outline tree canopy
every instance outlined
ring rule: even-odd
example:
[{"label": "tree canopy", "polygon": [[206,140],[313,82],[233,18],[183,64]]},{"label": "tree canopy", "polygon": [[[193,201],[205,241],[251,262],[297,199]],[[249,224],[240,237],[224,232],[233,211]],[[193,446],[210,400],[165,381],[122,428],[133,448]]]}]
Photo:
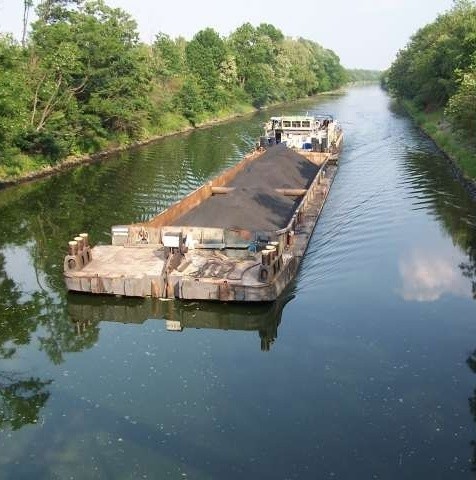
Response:
[{"label": "tree canopy", "polygon": [[428,111],[444,108],[448,117],[456,128],[468,133],[473,132],[476,126],[476,49],[476,4],[469,0],[456,0],[452,9],[441,15],[433,22],[425,26],[414,34],[407,46],[399,52],[395,61],[387,73],[387,85],[397,96],[410,100],[423,110]]},{"label": "tree canopy", "polygon": [[135,21],[123,10],[109,7],[103,0],[42,0],[36,3],[37,20],[27,29],[30,8],[35,8],[34,0],[25,0],[20,7],[24,23],[22,42],[17,42],[10,35],[0,34],[0,178],[14,174],[25,167],[55,162],[71,154],[91,153],[115,144],[122,144],[153,135],[169,127],[168,122],[196,124],[247,105],[258,107],[274,102],[294,99],[339,87],[347,80],[347,74],[335,53],[310,40],[288,38],[275,26],[265,23],[255,26],[247,23],[239,27],[227,37],[221,37],[212,27],[201,30],[189,41],[159,32],[151,46],[140,42]]}]

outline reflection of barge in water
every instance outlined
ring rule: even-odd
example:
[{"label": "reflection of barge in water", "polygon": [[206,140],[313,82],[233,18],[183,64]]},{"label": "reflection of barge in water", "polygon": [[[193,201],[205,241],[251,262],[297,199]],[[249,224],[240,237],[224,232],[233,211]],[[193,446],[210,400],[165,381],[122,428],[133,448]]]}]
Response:
[{"label": "reflection of barge in water", "polygon": [[69,252],[64,261],[66,286],[73,291],[130,296],[233,301],[271,301],[277,298],[295,275],[334,178],[343,136],[339,127],[331,117],[274,117],[266,124],[265,135],[260,138],[260,147],[236,165],[216,177],[146,223],[112,227],[112,245],[89,248],[87,233],[69,243]]},{"label": "reflection of barge in water", "polygon": [[124,299],[120,302],[107,300],[81,295],[70,296],[68,300],[68,311],[70,319],[74,324],[77,335],[83,336],[102,322],[114,322],[128,324],[142,324],[149,320],[165,321],[165,328],[172,332],[182,332],[188,329],[205,329],[229,331],[258,332],[262,351],[269,351],[278,336],[278,328],[280,324],[284,307],[294,297],[289,293],[281,296],[278,301],[264,304],[231,304],[223,305],[218,303],[204,302],[188,302],[160,301],[152,299],[148,301],[139,301],[135,299]]}]

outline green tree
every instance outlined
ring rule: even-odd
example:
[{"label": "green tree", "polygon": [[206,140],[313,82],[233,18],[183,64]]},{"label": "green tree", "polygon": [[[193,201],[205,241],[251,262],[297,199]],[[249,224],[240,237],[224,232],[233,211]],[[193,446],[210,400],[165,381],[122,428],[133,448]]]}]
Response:
[{"label": "green tree", "polygon": [[44,154],[56,159],[76,150],[85,151],[97,149],[100,145],[98,140],[120,134],[133,138],[139,137],[150,112],[148,100],[151,72],[146,50],[139,42],[135,23],[130,16],[121,10],[108,7],[100,0],[84,2],[45,2],[39,6],[40,19],[33,24],[31,44],[30,77],[32,96],[31,119],[29,129],[18,139],[18,145],[25,151]]},{"label": "green tree", "polygon": [[[250,23],[245,23],[234,31],[230,36],[228,40],[232,51],[235,56],[240,84],[244,88],[251,75],[252,77],[257,71],[256,67],[260,65],[275,65],[278,51],[276,43],[282,41],[282,34],[276,29],[270,25],[264,24],[257,28],[253,27]],[[272,39],[276,39],[274,45]],[[269,33],[272,37],[268,36]]]},{"label": "green tree", "polygon": [[203,101],[205,109],[212,112],[224,105],[224,100],[223,89],[220,80],[220,75],[222,67],[226,65],[227,55],[227,51],[225,43],[215,31],[211,27],[197,33],[187,45],[185,50],[187,63],[190,73],[194,75],[200,84],[203,92]]},{"label": "green tree", "polygon": [[245,23],[234,31],[228,39],[231,50],[236,60],[238,82],[245,91],[250,95],[253,105],[260,106],[280,98],[278,84],[275,73],[279,64],[279,56],[282,42],[284,37],[280,31],[271,25],[263,24],[256,28],[249,23]]},{"label": "green tree", "polygon": [[[400,51],[390,69],[385,73],[384,80],[385,87],[398,97],[411,101],[418,108],[426,112],[443,111],[453,127],[461,133],[460,138],[469,145],[474,142],[474,131],[476,127],[475,103],[476,97],[476,7],[475,1],[465,0],[456,0],[452,9],[418,31],[404,49]],[[471,167],[470,160],[467,167]]]},{"label": "green tree", "polygon": [[184,116],[194,126],[200,120],[200,115],[204,112],[205,108],[203,101],[203,92],[201,88],[199,80],[194,75],[189,75],[185,80],[181,89],[178,94],[177,99],[178,107]]},{"label": "green tree", "polygon": [[476,67],[473,67],[465,73],[461,74],[458,87],[456,93],[451,97],[445,110],[447,115],[452,121],[454,126],[461,130],[474,133],[476,130],[476,108],[473,107],[476,105]]},{"label": "green tree", "polygon": [[185,55],[184,46],[180,39],[176,40],[171,39],[167,34],[159,32],[156,37],[153,47],[154,56],[156,61],[156,74],[161,77],[167,78],[180,75],[185,71]]},{"label": "green tree", "polygon": [[470,68],[473,61],[472,57],[476,49],[476,8],[474,3],[466,1],[458,1],[450,11],[438,17],[436,21],[423,27],[413,36],[406,48],[399,52],[395,61],[390,68],[388,82],[390,89],[398,95],[412,100],[422,108],[432,109],[444,106],[452,95],[456,92],[461,72],[465,72]]},{"label": "green tree", "polygon": [[12,149],[15,139],[27,126],[30,114],[30,93],[28,90],[28,82],[27,59],[24,50],[9,36],[4,36],[0,35],[0,69],[2,73],[0,76],[0,163],[6,161],[5,157],[2,159],[6,152]]},{"label": "green tree", "polygon": [[5,36],[0,37],[0,178],[20,169],[34,157],[36,163],[53,163],[71,154],[91,153],[118,143],[122,144],[175,126],[179,128],[185,120],[195,124],[223,111],[232,111],[244,102],[259,107],[273,102],[297,98],[339,86],[345,81],[338,57],[311,41],[286,39],[281,31],[271,24],[263,23],[256,27],[246,23],[224,40],[211,27],[200,31],[188,42],[182,38],[173,39],[160,32],[151,46],[139,42],[136,23],[129,15],[120,9],[108,7],[103,0],[41,0],[37,7],[38,20],[32,24],[29,36],[25,33],[33,0],[24,0],[22,5],[24,25],[22,45]]}]

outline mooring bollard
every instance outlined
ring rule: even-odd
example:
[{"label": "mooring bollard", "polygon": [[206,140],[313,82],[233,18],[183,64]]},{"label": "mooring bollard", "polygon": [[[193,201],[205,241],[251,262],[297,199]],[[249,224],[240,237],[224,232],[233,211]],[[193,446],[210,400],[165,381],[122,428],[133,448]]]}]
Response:
[{"label": "mooring bollard", "polygon": [[89,237],[88,233],[82,233],[78,236],[83,239],[83,250],[82,254],[83,260],[83,265],[85,265],[90,262],[92,258],[91,255],[91,248],[89,244]]},{"label": "mooring bollard", "polygon": [[78,246],[78,255],[80,259],[81,267],[82,267],[87,263],[87,258],[85,259],[84,243],[84,239],[80,236],[79,235],[73,238],[77,242]]},{"label": "mooring bollard", "polygon": [[79,237],[75,237],[75,240],[71,241],[68,242],[68,255],[65,256],[64,263],[64,272],[71,271],[71,270],[76,271],[81,269],[83,265],[82,256],[79,250],[79,244],[76,239]]},{"label": "mooring bollard", "polygon": [[88,233],[81,233],[79,236],[83,239],[84,245],[84,247],[89,247],[89,237]]},{"label": "mooring bollard", "polygon": [[269,255],[270,263],[271,264],[273,263],[276,257],[276,249],[273,245],[269,244],[267,246],[266,244],[265,250],[267,251]]},{"label": "mooring bollard", "polygon": [[74,236],[74,241],[76,241],[78,245],[78,253],[81,253],[83,251],[84,245],[84,239],[82,237],[78,236],[76,236],[75,238]]},{"label": "mooring bollard", "polygon": [[264,250],[260,253],[262,253],[262,265],[266,266],[270,265],[270,255],[268,251],[266,250]]},{"label": "mooring bollard", "polygon": [[279,257],[281,254],[281,249],[280,242],[276,241],[272,241],[274,242],[270,242],[270,245],[274,247],[275,248],[277,257]]},{"label": "mooring bollard", "polygon": [[72,271],[76,271],[80,270],[92,260],[91,252],[91,248],[89,244],[89,237],[88,233],[82,233],[74,237],[74,240],[68,242],[68,253],[65,257],[64,262],[64,272]]},{"label": "mooring bollard", "polygon": [[77,255],[78,251],[78,245],[76,241],[69,241],[68,244],[68,255],[73,256]]}]

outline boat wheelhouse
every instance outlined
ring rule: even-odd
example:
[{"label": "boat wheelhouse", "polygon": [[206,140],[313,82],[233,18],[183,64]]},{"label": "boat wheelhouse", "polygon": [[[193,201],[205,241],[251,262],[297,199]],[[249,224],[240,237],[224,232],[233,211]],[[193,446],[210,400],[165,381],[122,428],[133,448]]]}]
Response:
[{"label": "boat wheelhouse", "polygon": [[335,147],[341,132],[341,126],[335,122],[333,116],[327,115],[309,116],[279,116],[271,117],[269,121],[265,124],[264,134],[260,139],[260,146],[265,147],[276,144],[284,143],[287,147],[300,150],[309,150],[317,152],[329,152]]}]

